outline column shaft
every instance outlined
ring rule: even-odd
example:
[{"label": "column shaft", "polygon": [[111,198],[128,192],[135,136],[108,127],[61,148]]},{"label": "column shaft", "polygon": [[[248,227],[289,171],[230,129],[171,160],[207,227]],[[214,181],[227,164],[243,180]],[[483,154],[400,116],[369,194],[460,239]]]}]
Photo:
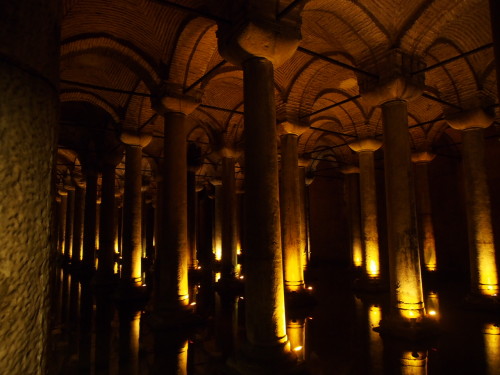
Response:
[{"label": "column shaft", "polygon": [[115,220],[114,210],[115,196],[115,165],[105,164],[103,167],[102,175],[101,198],[100,212],[99,245],[98,272],[101,278],[106,279],[112,278],[114,271],[114,254]]},{"label": "column shaft", "polygon": [[187,164],[186,153],[187,149],[186,136],[186,115],[178,112],[167,112],[165,116],[164,135],[164,148],[162,212],[163,219],[160,224],[161,238],[161,243],[157,251],[157,259],[159,278],[155,304],[157,311],[174,310],[189,304],[188,276],[187,207]]},{"label": "column shaft", "polygon": [[370,278],[380,278],[380,267],[379,246],[378,235],[377,212],[377,201],[374,158],[374,151],[361,151],[359,154],[360,178],[361,225],[364,251],[364,266],[366,275]]},{"label": "column shaft", "polygon": [[360,204],[359,179],[359,173],[349,173],[345,175],[345,193],[347,202],[347,206],[349,218],[349,224],[351,244],[351,254],[352,264],[356,267],[363,267],[363,255],[361,235]]},{"label": "column shaft", "polygon": [[473,292],[485,295],[498,295],[498,283],[493,232],[491,218],[491,207],[484,160],[484,138],[483,129],[477,128],[472,128],[462,132],[463,148],[463,166],[465,186],[469,240],[471,275],[471,286]]},{"label": "column shaft", "polygon": [[65,248],[66,234],[65,236],[66,228],[67,203],[67,192],[63,190],[60,194],[61,198],[61,202],[59,208],[60,209],[59,214],[59,247],[58,249],[61,254],[64,254]]},{"label": "column shaft", "polygon": [[188,170],[187,174],[188,202],[188,242],[189,246],[188,257],[188,267],[192,269],[196,268],[198,264],[196,246],[196,234],[197,228],[196,224],[197,208],[196,176],[195,171]]},{"label": "column shaft", "polygon": [[382,104],[384,135],[384,156],[388,234],[390,278],[390,288],[392,304],[403,318],[417,318],[424,315],[424,307],[419,255],[414,193],[411,171],[410,146],[408,126],[407,102],[402,100],[394,100]]},{"label": "column shaft", "polygon": [[263,58],[253,58],[243,62],[245,114],[245,210],[246,236],[245,247],[247,264],[246,297],[246,325],[247,339],[251,344],[259,346],[274,346],[287,342],[285,314],[280,222],[278,172],[273,67],[271,62]]},{"label": "column shaft", "polygon": [[96,231],[97,207],[97,173],[94,171],[87,171],[86,180],[86,187],[85,203],[84,218],[83,257],[83,264],[87,267],[93,269],[95,266]]},{"label": "column shaft", "polygon": [[236,201],[235,170],[235,162],[234,158],[226,157],[222,157],[222,206],[223,210],[222,227],[222,243],[221,274],[221,278],[228,278],[235,277],[235,271],[237,263],[237,229],[236,210],[237,206]]},{"label": "column shaft", "polygon": [[299,205],[300,201],[298,174],[298,158],[297,147],[298,137],[294,134],[286,134],[281,136],[281,168],[280,201],[281,228],[284,263],[284,277],[285,287],[287,291],[298,291],[304,288],[304,283],[300,236],[301,220]]},{"label": "column shaft", "polygon": [[142,146],[128,145],[125,146],[125,179],[124,190],[123,213],[123,229],[122,260],[123,262],[121,279],[126,283],[129,283],[134,286],[140,286],[142,283],[142,271],[141,267],[142,257],[142,235],[141,231],[142,217],[142,194],[141,190],[142,186]]},{"label": "column shaft", "polygon": [[424,267],[428,271],[437,271],[437,263],[433,225],[432,218],[432,212],[429,187],[428,167],[428,163],[421,162],[415,164],[415,175],[417,190],[416,188],[417,210],[420,224],[419,233],[422,259]]},{"label": "column shaft", "polygon": [[74,187],[69,187],[69,186],[65,188],[68,190],[67,203],[66,221],[65,236],[65,240],[64,255],[66,260],[70,260],[72,258],[73,244],[74,215],[75,191]]},{"label": "column shaft", "polygon": [[307,242],[308,242],[307,224],[306,201],[306,188],[305,167],[299,167],[298,172],[299,200],[300,228],[299,241],[302,260],[302,265],[304,269],[307,269],[309,258]]},{"label": "column shaft", "polygon": [[214,208],[213,215],[214,213],[213,230],[213,246],[215,255],[215,259],[219,261],[222,259],[222,226],[223,208],[222,204],[223,200],[223,195],[222,188],[221,184],[217,184],[213,186],[215,191],[214,196]]},{"label": "column shaft", "polygon": [[82,258],[83,250],[83,229],[84,209],[86,190],[84,186],[80,186],[76,186],[75,194],[74,211],[75,215],[74,220],[73,239],[72,252],[72,263],[75,264],[79,262]]}]

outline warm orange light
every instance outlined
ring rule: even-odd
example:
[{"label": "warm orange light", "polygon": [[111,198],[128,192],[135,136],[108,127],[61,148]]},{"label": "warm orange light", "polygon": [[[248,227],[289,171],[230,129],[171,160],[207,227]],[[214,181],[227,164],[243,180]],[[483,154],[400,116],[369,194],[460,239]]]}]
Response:
[{"label": "warm orange light", "polygon": [[437,319],[439,315],[439,301],[437,293],[431,291],[427,293],[425,302],[426,304],[426,308],[428,312],[428,315],[434,319]]},{"label": "warm orange light", "polygon": [[374,278],[378,277],[380,275],[380,271],[378,262],[376,260],[372,259],[369,263],[369,267],[368,272],[367,271],[369,277]]},{"label": "warm orange light", "polygon": [[313,287],[312,286],[308,286],[307,289],[309,290],[313,290]]},{"label": "warm orange light", "polygon": [[303,319],[288,319],[287,322],[286,332],[289,340],[290,346],[296,354],[298,360],[301,361],[305,360],[305,355],[304,351],[305,343],[306,319],[302,318]]},{"label": "warm orange light", "polygon": [[299,351],[303,349],[303,347],[302,346],[298,346],[293,349],[295,351]]},{"label": "warm orange light", "polygon": [[215,275],[215,282],[218,282],[219,281],[221,277],[221,273],[219,272],[218,271]]},{"label": "warm orange light", "polygon": [[500,367],[500,325],[496,324],[489,323],[484,325],[483,329],[483,333],[485,348],[485,352],[486,362],[488,370],[487,374],[497,374]]},{"label": "warm orange light", "polygon": [[427,353],[422,351],[423,352],[411,351],[404,351],[401,360],[401,373],[404,375],[423,375],[427,374]]}]

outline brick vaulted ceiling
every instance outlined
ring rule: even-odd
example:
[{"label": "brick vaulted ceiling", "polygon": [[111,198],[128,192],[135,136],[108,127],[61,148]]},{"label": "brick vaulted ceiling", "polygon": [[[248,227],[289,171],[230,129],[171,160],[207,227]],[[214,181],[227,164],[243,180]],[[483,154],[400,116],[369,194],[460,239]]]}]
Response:
[{"label": "brick vaulted ceiling", "polygon": [[[212,17],[199,16],[203,12],[220,17],[227,17],[227,8],[222,7],[223,1],[179,0],[170,1],[200,12],[189,12],[157,0],[64,0],[61,37],[61,97],[62,107],[59,161],[61,165],[76,164],[92,149],[100,150],[119,147],[116,135],[121,129],[139,129],[153,133],[153,142],[143,150],[152,162],[144,168],[152,171],[162,155],[163,120],[151,109],[150,96],[164,82],[176,82],[188,90],[195,88],[203,90],[203,104],[190,116],[192,127],[188,139],[196,143],[210,162],[216,161],[217,149],[225,146],[241,147],[244,107],[241,69],[222,59],[217,48],[217,24]],[[421,59],[429,66],[484,46],[481,50],[426,72],[426,86],[425,95],[409,103],[409,122],[412,145],[415,149],[430,148],[444,137],[454,140],[458,135],[442,120],[443,112],[476,105],[478,101],[493,104],[497,102],[496,80],[488,4],[486,0],[309,0],[303,7],[300,47],[376,75],[384,69],[381,58],[389,49],[396,48]],[[299,150],[304,155],[321,147],[332,146],[331,153],[340,162],[351,162],[354,154],[345,144],[356,137],[381,136],[381,110],[370,106],[359,95],[358,79],[360,73],[306,53],[299,48],[292,58],[275,70],[276,101],[279,121],[289,118],[299,119],[302,125],[310,128],[300,137]],[[281,10],[294,1],[262,0]],[[347,102],[313,115],[315,111],[343,101]],[[208,71],[207,77],[193,86]],[[212,173],[205,168],[202,173]]]}]

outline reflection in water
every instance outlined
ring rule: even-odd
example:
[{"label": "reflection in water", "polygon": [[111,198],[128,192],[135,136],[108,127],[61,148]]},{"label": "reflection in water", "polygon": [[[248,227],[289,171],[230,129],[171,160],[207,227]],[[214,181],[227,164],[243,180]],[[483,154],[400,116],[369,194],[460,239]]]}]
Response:
[{"label": "reflection in water", "polygon": [[91,370],[91,366],[92,330],[93,300],[90,286],[86,283],[82,283],[81,288],[80,317],[79,344],[78,366],[81,374],[90,374]]},{"label": "reflection in water", "polygon": [[224,356],[228,356],[232,354],[237,340],[238,328],[238,303],[239,299],[238,296],[221,296],[216,292],[215,301],[215,338],[217,350],[221,352]]},{"label": "reflection in water", "polygon": [[485,352],[487,372],[488,375],[500,375],[500,325],[498,324],[488,323],[483,326],[483,334],[484,338]]},{"label": "reflection in water", "polygon": [[427,375],[427,351],[403,351],[400,362],[401,364],[401,375]]},{"label": "reflection in water", "polygon": [[119,336],[119,371],[120,375],[135,375],[139,373],[139,344],[140,324],[141,312],[127,309],[122,307],[119,312],[120,319]]},{"label": "reflection in water", "polygon": [[290,344],[291,349],[293,350],[299,362],[303,362],[306,358],[306,330],[307,318],[299,318],[295,319],[291,318],[287,320],[287,334]]},{"label": "reflection in water", "polygon": [[188,370],[187,366],[188,362],[188,355],[189,343],[186,338],[179,337],[175,337],[175,334],[170,335],[166,332],[161,334],[156,334],[155,337],[154,363],[151,375],[188,375]]},{"label": "reflection in water", "polygon": [[368,319],[369,341],[369,350],[371,369],[371,374],[381,374],[383,370],[383,345],[382,340],[379,333],[373,330],[374,328],[379,327],[382,317],[382,313],[380,305],[370,305],[368,311]]},{"label": "reflection in water", "polygon": [[98,375],[110,374],[111,350],[112,327],[111,323],[114,313],[114,308],[111,302],[111,296],[106,293],[98,293],[96,296],[96,305],[95,354],[95,374]]}]

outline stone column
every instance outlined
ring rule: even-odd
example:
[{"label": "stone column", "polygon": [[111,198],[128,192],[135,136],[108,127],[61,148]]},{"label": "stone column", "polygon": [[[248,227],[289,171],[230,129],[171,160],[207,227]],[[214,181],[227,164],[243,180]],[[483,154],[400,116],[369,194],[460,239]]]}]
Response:
[{"label": "stone column", "polygon": [[500,3],[496,0],[489,0],[490,11],[491,29],[494,46],[494,50],[496,66],[497,88],[497,97],[500,97],[500,26],[498,22],[500,18]]},{"label": "stone column", "polygon": [[222,204],[223,200],[222,189],[222,180],[218,178],[213,178],[210,182],[214,188],[214,194],[213,201],[214,199],[213,222],[213,247],[215,259],[217,261],[221,261],[222,257],[222,223],[223,211]]},{"label": "stone column", "polygon": [[188,245],[189,249],[188,254],[188,267],[193,270],[197,269],[198,263],[197,251],[196,236],[197,227],[196,223],[197,211],[197,203],[198,205],[196,186],[196,168],[190,165],[188,168],[187,180],[188,198]]},{"label": "stone column", "polygon": [[237,244],[238,238],[236,190],[235,173],[235,159],[230,150],[225,150],[226,152],[222,159],[222,222],[222,245],[221,268],[221,279],[226,280],[235,278],[236,274],[237,258]]},{"label": "stone column", "polygon": [[71,260],[73,265],[77,265],[82,258],[83,252],[83,229],[84,209],[86,190],[86,186],[84,181],[80,181],[75,178],[75,189],[74,212],[73,239],[72,252],[72,256]]},{"label": "stone column", "polygon": [[5,374],[46,374],[49,355],[49,285],[51,270],[51,246],[56,246],[55,239],[51,237],[51,208],[55,192],[53,188],[53,171],[58,121],[59,95],[58,91],[59,57],[59,1],[49,0],[40,2],[22,1],[2,2],[0,14],[0,170],[0,236],[2,243],[0,250],[0,293],[1,297],[0,312],[2,319],[0,326],[0,371]]},{"label": "stone column", "polygon": [[168,84],[160,95],[152,100],[153,107],[164,116],[164,157],[163,162],[162,221],[159,229],[162,233],[157,249],[156,270],[158,276],[155,294],[154,309],[157,315],[165,317],[176,316],[187,308],[189,304],[188,274],[187,201],[187,134],[188,126],[187,117],[199,104],[201,97],[201,92],[196,92],[195,97],[188,97],[183,94],[182,87]]},{"label": "stone column", "polygon": [[61,199],[61,202],[59,208],[59,244],[58,249],[61,255],[63,255],[65,250],[65,236],[66,226],[67,204],[67,200],[68,192],[63,189],[58,189],[58,193]]},{"label": "stone column", "polygon": [[447,116],[447,121],[452,128],[462,131],[462,159],[464,177],[468,228],[471,280],[471,291],[473,295],[496,297],[499,291],[495,252],[495,244],[492,226],[490,198],[485,165],[483,129],[491,125],[495,117],[479,108]]},{"label": "stone column", "polygon": [[305,272],[307,268],[309,260],[308,237],[307,224],[307,220],[306,203],[307,199],[306,176],[306,167],[300,164],[300,160],[299,158],[298,180],[300,203],[299,201],[300,221],[300,229],[299,240],[302,257],[302,265]]},{"label": "stone column", "polygon": [[121,140],[125,145],[125,181],[124,186],[123,219],[122,269],[121,280],[125,286],[132,287],[139,287],[143,284],[142,275],[142,235],[141,231],[142,217],[142,150],[151,140],[151,135],[126,131],[121,134]]},{"label": "stone column", "polygon": [[97,281],[106,283],[113,280],[114,270],[114,261],[115,253],[114,249],[115,235],[115,217],[114,213],[115,195],[115,167],[117,162],[106,160],[102,167],[101,203],[100,207],[99,248],[97,275]]},{"label": "stone column", "polygon": [[374,157],[374,152],[380,148],[382,144],[381,141],[371,138],[365,138],[348,144],[353,151],[358,152],[360,173],[360,192],[361,214],[361,225],[362,235],[364,276],[371,282],[376,282],[380,281],[380,260],[378,234],[377,213],[377,198],[375,172]]},{"label": "stone column", "polygon": [[429,187],[428,164],[434,159],[435,154],[425,151],[412,153],[411,159],[415,166],[416,199],[417,205],[417,211],[419,222],[419,232],[420,244],[422,263],[426,271],[433,272],[437,270],[437,262],[433,224],[432,219],[432,212]]},{"label": "stone column", "polygon": [[345,176],[344,185],[345,201],[346,199],[347,206],[351,245],[351,257],[352,265],[356,268],[361,268],[363,265],[363,253],[361,235],[360,204],[359,181],[359,167],[349,166],[351,167],[346,167],[341,170]]},{"label": "stone column", "polygon": [[73,242],[74,217],[75,189],[69,176],[68,175],[64,183],[64,189],[68,192],[67,199],[66,224],[65,233],[65,239],[64,256],[65,260],[69,262],[72,258]]},{"label": "stone column", "polygon": [[424,300],[421,275],[413,176],[412,171],[410,140],[408,125],[407,101],[420,95],[424,86],[424,75],[409,76],[408,72],[420,69],[423,65],[419,60],[404,54],[399,50],[390,50],[379,62],[385,67],[380,78],[370,86],[368,82],[360,82],[360,89],[366,101],[373,105],[380,105],[382,110],[386,201],[391,305],[392,309],[390,314],[386,314],[381,323],[381,327],[396,335],[406,335],[413,336],[422,332],[429,322],[425,317]]},{"label": "stone column", "polygon": [[303,250],[301,247],[301,213],[300,206],[301,202],[299,189],[298,170],[298,153],[297,149],[298,135],[293,133],[280,135],[281,141],[281,170],[280,193],[280,203],[281,225],[284,268],[284,276],[285,288],[287,292],[300,292],[304,290],[304,283]]},{"label": "stone column", "polygon": [[262,367],[271,372],[274,366],[283,371],[289,361],[290,354],[286,329],[280,219],[278,172],[276,114],[274,92],[274,69],[288,59],[295,51],[300,39],[298,23],[298,18],[284,24],[266,18],[265,22],[255,13],[244,15],[252,18],[239,20],[237,29],[228,25],[219,25],[218,38],[219,51],[224,58],[236,65],[241,65],[243,69],[244,103],[245,175],[245,238],[246,280],[245,284],[247,344],[243,350],[243,358],[236,357],[231,366],[244,373],[249,366],[253,367],[252,373],[262,373]]},{"label": "stone column", "polygon": [[95,267],[96,234],[97,206],[97,172],[95,167],[89,167],[85,169],[86,181],[85,209],[84,212],[83,245],[83,265],[88,270],[93,270]]}]

